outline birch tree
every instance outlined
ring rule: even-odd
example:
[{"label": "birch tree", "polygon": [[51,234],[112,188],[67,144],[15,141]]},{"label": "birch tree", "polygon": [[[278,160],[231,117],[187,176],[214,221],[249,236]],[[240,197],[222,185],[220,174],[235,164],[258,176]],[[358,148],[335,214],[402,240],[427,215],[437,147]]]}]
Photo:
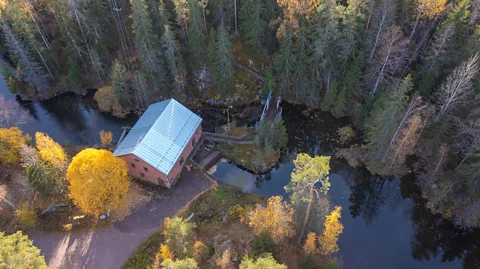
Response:
[{"label": "birch tree", "polygon": [[469,101],[468,97],[471,96],[473,89],[473,81],[479,70],[478,62],[479,54],[477,53],[461,64],[456,68],[452,72],[446,79],[444,83],[440,87],[436,96],[438,108],[438,113],[436,117],[437,119],[446,113],[460,105],[464,104]]},{"label": "birch tree", "polygon": [[368,62],[371,62],[382,39],[384,33],[387,32],[390,27],[393,23],[394,19],[395,4],[394,0],[382,0],[378,2],[374,9],[375,10],[372,25],[369,29],[368,38],[368,45],[369,49]]},{"label": "birch tree", "polygon": [[48,75],[44,71],[38,62],[33,59],[29,51],[24,43],[16,35],[6,21],[2,18],[0,18],[0,25],[4,34],[6,47],[7,46],[14,57],[14,61],[19,69],[19,74],[20,78],[34,88],[44,92],[49,86],[49,83],[47,79]]},{"label": "birch tree", "polygon": [[18,102],[12,100],[8,101],[5,100],[4,96],[0,94],[0,128],[8,128],[20,125],[26,123],[28,119],[28,115],[25,111],[19,104]]},{"label": "birch tree", "polygon": [[383,36],[373,59],[372,58],[372,63],[367,75],[367,78],[372,88],[370,95],[373,97],[382,86],[391,83],[396,72],[403,68],[407,60],[406,48],[408,44],[408,40],[404,36],[399,26],[392,25],[388,31]]}]

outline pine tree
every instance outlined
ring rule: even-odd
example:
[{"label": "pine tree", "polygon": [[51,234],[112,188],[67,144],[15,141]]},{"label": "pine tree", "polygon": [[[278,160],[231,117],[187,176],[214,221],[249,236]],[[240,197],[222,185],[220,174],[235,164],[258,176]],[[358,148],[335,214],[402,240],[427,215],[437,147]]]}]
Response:
[{"label": "pine tree", "polygon": [[274,90],[276,89],[276,85],[275,78],[273,74],[273,69],[271,66],[267,69],[266,73],[266,77],[264,85],[264,94],[268,94],[269,92]]},{"label": "pine tree", "polygon": [[162,43],[166,60],[167,60],[170,78],[172,85],[174,91],[180,92],[184,89],[186,82],[186,73],[182,55],[179,50],[179,46],[178,42],[175,38],[174,34],[169,25],[167,24],[165,27],[164,33],[162,37]]},{"label": "pine tree", "polygon": [[243,34],[245,40],[249,47],[253,52],[258,53],[262,50],[262,45],[265,39],[266,29],[268,25],[266,21],[262,17],[262,15],[265,10],[262,0],[250,0],[241,5],[240,14],[240,28]]},{"label": "pine tree", "polygon": [[232,45],[231,40],[229,34],[227,30],[224,26],[220,26],[217,31],[217,36],[216,40],[212,40],[214,50],[209,52],[213,54],[213,63],[213,72],[215,80],[215,87],[221,94],[225,96],[232,92],[234,84],[233,81],[234,68],[233,64]]},{"label": "pine tree", "polygon": [[187,44],[190,58],[192,61],[193,70],[197,70],[201,69],[206,60],[205,56],[206,48],[206,34],[203,28],[203,24],[202,13],[200,3],[195,0],[189,0],[189,11],[190,9],[188,20],[188,34],[189,38]]}]

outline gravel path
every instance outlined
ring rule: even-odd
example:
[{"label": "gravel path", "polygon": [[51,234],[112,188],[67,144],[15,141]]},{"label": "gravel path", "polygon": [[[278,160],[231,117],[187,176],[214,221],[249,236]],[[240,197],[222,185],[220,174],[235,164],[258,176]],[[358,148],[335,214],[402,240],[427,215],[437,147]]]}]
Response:
[{"label": "gravel path", "polygon": [[28,235],[35,245],[40,248],[50,268],[101,269],[119,269],[133,252],[154,232],[163,224],[164,218],[173,216],[179,210],[200,193],[211,186],[211,182],[200,172],[193,170],[184,172],[177,185],[172,190],[160,190],[150,202],[138,208],[129,216],[122,221],[115,224],[111,227],[88,231],[61,232],[55,233],[36,233]]}]

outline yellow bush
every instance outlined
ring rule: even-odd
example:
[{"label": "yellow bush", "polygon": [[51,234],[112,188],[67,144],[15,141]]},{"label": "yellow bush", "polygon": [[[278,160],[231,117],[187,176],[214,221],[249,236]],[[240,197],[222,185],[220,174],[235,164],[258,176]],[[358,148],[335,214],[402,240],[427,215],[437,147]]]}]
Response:
[{"label": "yellow bush", "polygon": [[167,245],[162,244],[160,248],[160,254],[163,260],[172,259],[173,259],[174,255],[172,251],[171,251]]},{"label": "yellow bush", "polygon": [[269,198],[266,207],[262,207],[261,205],[257,204],[256,208],[253,212],[249,224],[257,235],[264,231],[270,232],[273,240],[277,243],[287,237],[291,237],[295,234],[294,225],[294,211],[289,204],[283,201],[281,196],[274,196]]},{"label": "yellow bush", "polygon": [[52,138],[45,134],[38,131],[35,135],[36,146],[42,159],[46,161],[56,168],[63,171],[67,164],[67,155],[62,147],[56,142]]},{"label": "yellow bush", "polygon": [[200,263],[201,262],[207,260],[210,253],[209,252],[209,248],[201,241],[196,241],[194,244],[194,256],[196,261]]},{"label": "yellow bush", "polygon": [[108,145],[112,143],[113,137],[113,136],[111,132],[107,132],[103,130],[101,130],[99,136],[100,134],[100,138],[102,145]]},{"label": "yellow bush", "polygon": [[232,206],[229,210],[229,215],[232,216],[238,217],[242,223],[245,222],[245,210],[241,205],[237,204],[238,205]]},{"label": "yellow bush", "polygon": [[37,217],[34,207],[27,202],[24,202],[20,207],[20,208],[16,210],[15,215],[22,225],[26,227],[33,227],[36,225]]},{"label": "yellow bush", "polygon": [[15,127],[5,129],[7,128],[0,128],[0,165],[13,164],[17,164],[20,159],[20,155],[21,147],[29,138],[28,136],[24,136],[19,128]]},{"label": "yellow bush", "polygon": [[106,86],[98,89],[94,96],[94,99],[97,103],[100,110],[104,112],[112,113],[115,117],[123,118],[127,115],[127,111],[123,108],[117,95],[114,89],[110,86]]}]

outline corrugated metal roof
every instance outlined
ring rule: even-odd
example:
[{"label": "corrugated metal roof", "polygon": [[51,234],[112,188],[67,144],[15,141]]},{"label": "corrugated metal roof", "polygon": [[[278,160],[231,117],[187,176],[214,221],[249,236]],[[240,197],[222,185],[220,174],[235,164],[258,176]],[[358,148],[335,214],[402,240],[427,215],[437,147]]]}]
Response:
[{"label": "corrugated metal roof", "polygon": [[114,152],[114,156],[120,156],[132,153],[157,169],[164,174],[168,175],[189,141],[198,127],[201,123],[202,119],[174,99],[171,99],[150,105],[117,148]]}]

